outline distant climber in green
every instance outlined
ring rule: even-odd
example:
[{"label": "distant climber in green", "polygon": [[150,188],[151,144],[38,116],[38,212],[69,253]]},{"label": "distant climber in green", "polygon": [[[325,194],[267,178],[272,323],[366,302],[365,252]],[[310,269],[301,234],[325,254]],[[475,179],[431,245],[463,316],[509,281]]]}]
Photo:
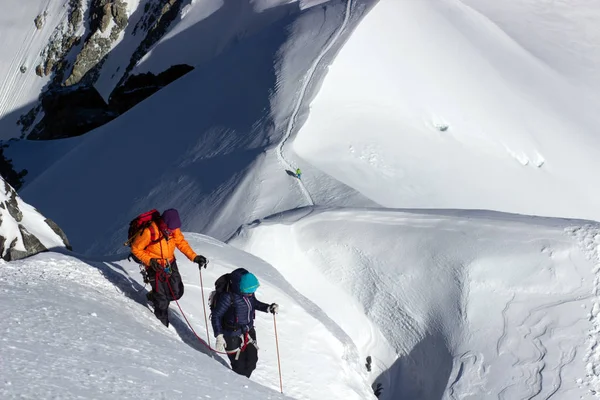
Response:
[{"label": "distant climber in green", "polygon": [[298,179],[301,179],[301,172],[300,168],[297,168],[296,171],[296,175]]}]

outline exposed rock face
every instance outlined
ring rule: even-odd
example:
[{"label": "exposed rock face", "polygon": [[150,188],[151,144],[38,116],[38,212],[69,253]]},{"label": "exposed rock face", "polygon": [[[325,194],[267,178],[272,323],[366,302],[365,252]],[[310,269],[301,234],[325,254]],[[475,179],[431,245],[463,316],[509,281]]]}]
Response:
[{"label": "exposed rock face", "polygon": [[7,261],[21,259],[47,250],[51,248],[64,247],[71,249],[67,238],[63,231],[52,221],[43,217],[38,211],[21,200],[14,189],[3,180],[4,186],[4,191],[0,193],[0,257]]},{"label": "exposed rock face", "polygon": [[106,104],[102,98],[93,87],[80,86],[76,89],[72,88],[63,88],[55,90],[42,99],[42,105],[44,109],[44,117],[30,132],[28,139],[37,140],[45,140],[70,137],[81,135],[112,120],[155,92],[193,69],[192,67],[185,65],[177,65],[158,75],[154,75],[150,73],[133,76],[123,85],[117,89],[110,99],[110,103]]},{"label": "exposed rock face", "polygon": [[45,76],[49,75],[53,72],[60,72],[57,77],[60,81],[65,72],[57,71],[63,68],[69,68],[65,58],[73,47],[79,44],[80,38],[76,34],[82,24],[83,18],[83,0],[69,0],[68,6],[69,8],[67,24],[62,24],[56,27],[46,47],[42,52],[43,63],[36,67],[36,73],[41,76],[40,71]]},{"label": "exposed rock face", "polygon": [[[130,77],[130,72],[151,47],[162,38],[183,7],[192,0],[148,0],[137,12],[143,12],[132,31],[132,35],[143,35],[140,44],[130,58],[122,78],[111,96],[107,105],[93,87],[105,60],[115,43],[123,33],[128,24],[127,5],[126,0],[69,0],[67,22],[56,27],[47,46],[42,53],[42,62],[34,68],[39,77],[51,76],[51,80],[35,105],[19,119],[23,138],[46,140],[80,135],[108,122],[169,83],[190,71],[192,67],[185,65],[174,66],[158,75],[146,74]],[[36,26],[43,23],[46,17],[42,14],[35,19]]]},{"label": "exposed rock face", "polygon": [[47,12],[43,12],[45,13],[40,14],[34,19],[34,23],[37,29],[40,30],[42,29],[45,23],[45,20],[47,16]]},{"label": "exposed rock face", "polygon": [[[93,0],[91,5],[90,14],[90,33],[84,42],[83,47],[79,53],[73,66],[71,73],[64,83],[65,87],[80,83],[85,77],[90,84],[96,80],[98,71],[102,64],[103,59],[111,49],[113,44],[127,25],[128,18],[126,12],[126,3],[121,0],[110,1],[108,0]],[[108,30],[111,25],[110,34],[106,37]]]}]

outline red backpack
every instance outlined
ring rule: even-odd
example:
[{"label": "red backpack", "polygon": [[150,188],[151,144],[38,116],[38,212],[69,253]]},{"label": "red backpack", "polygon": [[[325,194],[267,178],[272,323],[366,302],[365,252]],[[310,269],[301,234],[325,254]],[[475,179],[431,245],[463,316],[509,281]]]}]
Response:
[{"label": "red backpack", "polygon": [[153,222],[159,225],[161,219],[160,214],[155,208],[149,211],[139,215],[131,221],[129,225],[128,236],[128,240],[123,244],[126,246],[130,246],[136,237],[141,234],[146,229],[150,229],[151,237],[151,242],[153,243],[161,239],[159,234],[154,227]]},{"label": "red backpack", "polygon": [[[136,237],[142,234],[144,230],[149,229],[151,234],[151,241],[149,245],[156,243],[165,238],[169,241],[169,231],[164,221],[162,220],[161,215],[155,208],[150,211],[140,214],[130,222],[128,233],[128,240],[123,244],[130,247]],[[132,252],[128,257],[129,260],[133,259],[136,263],[143,264]],[[158,230],[154,227],[158,227]]]}]

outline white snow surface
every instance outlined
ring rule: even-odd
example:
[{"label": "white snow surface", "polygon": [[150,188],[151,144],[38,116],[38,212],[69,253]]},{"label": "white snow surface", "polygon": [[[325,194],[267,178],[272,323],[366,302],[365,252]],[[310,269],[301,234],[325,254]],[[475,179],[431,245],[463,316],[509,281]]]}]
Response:
[{"label": "white snow surface", "polygon": [[[332,209],[307,208],[274,216],[246,228],[229,243],[262,258],[278,270],[302,294],[316,303],[346,334],[346,358],[360,364],[368,354],[372,356],[376,382],[383,385],[382,399],[496,399],[549,398],[570,399],[587,398],[600,389],[597,373],[599,354],[597,349],[598,273],[600,234],[599,225],[575,221],[543,219],[485,212],[414,211],[362,209]],[[382,368],[387,371],[377,377]]]},{"label": "white snow surface", "polygon": [[[151,72],[157,74],[166,70],[172,65],[185,64],[195,67],[207,62],[238,43],[244,38],[267,28],[277,21],[290,15],[331,1],[331,0],[210,0],[198,1],[194,0],[185,5],[177,17],[170,25],[167,32],[136,65],[131,74]],[[102,68],[101,74],[95,86],[101,95],[107,100],[124,73],[131,56],[144,37],[141,33],[132,36],[133,28],[139,19],[134,17],[140,13],[133,13],[124,36],[125,40],[121,41],[110,54]],[[144,3],[139,3],[138,7],[143,7]]]},{"label": "white snow surface", "polygon": [[[596,398],[600,392],[600,319],[600,225],[564,217],[598,219],[596,176],[599,149],[597,105],[583,84],[594,80],[552,63],[558,49],[538,54],[513,31],[498,22],[501,14],[481,13],[459,1],[408,1],[380,0],[356,28],[363,2],[334,2],[280,18],[249,35],[112,122],[84,136],[55,145],[42,144],[28,153],[27,143],[7,152],[19,167],[26,156],[36,158],[34,172],[21,194],[61,226],[83,256],[48,254],[0,267],[1,317],[12,322],[2,327],[2,372],[0,396],[38,395],[48,390],[58,397],[74,397],[83,390],[145,398],[159,387],[165,397],[278,398],[278,376],[271,316],[258,314],[260,362],[249,383],[206,355],[173,306],[173,331],[164,329],[142,305],[144,294],[136,265],[121,259],[128,221],[141,211],[174,207],[180,210],[185,230],[211,235],[186,234],[193,247],[211,260],[203,278],[206,292],[219,275],[241,265],[256,273],[262,283],[259,298],[282,305],[278,321],[284,392],[293,399],[373,399],[372,387],[382,386],[381,400]],[[207,338],[196,267],[179,256],[186,289],[181,304],[198,335]],[[61,353],[46,350],[64,337],[69,356],[50,376],[45,366]],[[139,350],[124,358],[90,362],[118,345]],[[469,210],[475,208],[556,217],[547,218]],[[253,2],[266,13],[282,11],[271,2]],[[526,14],[540,26],[548,14]],[[30,355],[22,350],[40,346],[38,337],[51,338]],[[289,176],[297,166],[303,170],[302,180]],[[176,356],[165,362],[155,347]],[[190,28],[164,42],[174,45]],[[54,383],[64,377],[72,393]],[[364,366],[367,355],[373,358],[371,373]],[[47,377],[51,383],[21,386]],[[88,224],[91,209],[95,216],[94,231]],[[229,9],[250,9],[232,2]],[[201,18],[193,8],[185,16]]]},{"label": "white snow surface", "polygon": [[[600,169],[599,102],[595,101],[569,79],[528,51],[482,14],[457,1],[405,1],[383,0],[376,4],[354,31],[333,62],[318,93],[310,105],[310,113],[292,145],[305,172],[303,179],[310,193],[318,193],[322,176],[330,176],[356,190],[369,199],[385,207],[488,209],[536,215],[600,219],[600,212],[595,200],[600,194],[600,187],[593,184]],[[526,17],[543,24],[548,15],[528,13]],[[595,47],[600,44],[593,32],[583,46]],[[592,13],[598,8],[597,3],[580,2],[579,7],[589,6]],[[585,27],[599,33],[598,25]],[[552,8],[563,2],[553,2],[546,7]]]},{"label": "white snow surface", "polygon": [[[262,283],[256,297],[265,301],[278,301],[282,306],[276,320],[281,361],[284,396],[280,395],[280,387],[273,319],[270,314],[258,313],[256,323],[259,351],[259,363],[250,381],[232,372],[224,358],[211,352],[194,336],[176,305],[172,303],[170,317],[172,327],[166,329],[145,306],[145,291],[137,264],[125,261],[92,261],[66,254],[48,253],[22,261],[2,264],[0,270],[0,297],[4,306],[0,312],[4,322],[0,344],[2,352],[0,395],[3,399],[28,397],[69,399],[81,396],[88,398],[115,396],[122,398],[157,398],[276,399],[280,398],[313,399],[323,398],[374,399],[364,367],[350,363],[342,357],[346,344],[330,333],[336,329],[335,324],[308,299],[299,294],[280,274],[264,261],[211,238],[194,234],[185,234],[191,245],[210,259],[209,268],[202,273],[206,299],[217,277],[241,265],[257,273]],[[180,305],[195,331],[203,340],[207,341],[198,266],[180,258],[178,262],[186,288]],[[210,341],[214,344],[211,328]]]},{"label": "white snow surface", "polygon": [[[20,136],[19,128],[16,123],[21,114],[25,113],[38,96],[44,86],[48,82],[48,78],[41,78],[34,73],[36,67],[42,59],[41,54],[54,30],[60,23],[66,21],[66,0],[36,0],[28,1],[26,8],[22,3],[8,0],[1,2],[3,12],[0,18],[0,72],[0,139],[7,139]],[[35,18],[45,12],[46,16],[42,29],[38,30],[34,23]],[[20,67],[26,67],[26,72],[22,73]]]},{"label": "white snow surface", "polygon": [[[202,273],[205,301],[216,277],[241,265],[255,273],[262,284],[257,293],[259,300],[280,303],[277,325],[284,395],[297,399],[375,399],[370,385],[382,384],[380,399],[461,399],[549,397],[562,399],[589,398],[600,389],[597,373],[600,359],[596,342],[600,306],[598,292],[600,226],[582,221],[556,220],[481,212],[427,212],[380,209],[324,209],[311,207],[280,214],[246,227],[227,244],[202,235],[185,233],[192,247],[211,261]],[[2,352],[0,391],[1,398],[42,397],[74,398],[112,395],[128,398],[280,398],[273,317],[259,312],[256,321],[259,348],[259,365],[249,381],[231,372],[220,356],[215,356],[194,336],[174,302],[170,314],[172,328],[164,328],[145,306],[145,291],[136,264],[115,258],[96,261],[69,252],[40,254],[27,260],[1,264],[0,279],[2,330],[0,345]],[[204,340],[213,335],[206,333],[198,266],[177,256],[186,289],[180,305],[196,333]],[[372,372],[365,371],[365,356],[372,356]]]},{"label": "white snow surface", "polygon": [[600,18],[600,3],[594,0],[561,0],[549,2],[545,0],[508,0],[501,2],[495,2],[483,0],[460,0],[486,16],[500,27],[513,39],[545,63],[574,82],[597,93],[600,88],[600,77],[598,73],[600,66],[600,31],[597,26],[597,22]]}]

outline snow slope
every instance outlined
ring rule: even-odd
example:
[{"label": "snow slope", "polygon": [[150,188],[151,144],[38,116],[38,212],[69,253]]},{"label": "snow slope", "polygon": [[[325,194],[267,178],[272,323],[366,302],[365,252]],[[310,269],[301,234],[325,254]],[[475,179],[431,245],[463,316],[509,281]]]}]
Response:
[{"label": "snow slope", "polygon": [[[284,388],[291,398],[373,398],[371,386],[382,389],[381,399],[580,398],[600,393],[598,336],[600,226],[584,221],[527,217],[488,212],[398,210],[393,207],[493,208],[521,213],[596,218],[594,177],[598,149],[594,103],[586,103],[581,88],[533,55],[484,16],[459,2],[404,2],[380,0],[341,49],[324,80],[324,72],[370,2],[339,1],[289,14],[249,36],[107,125],[75,141],[27,153],[25,145],[18,151],[40,160],[22,195],[61,225],[82,254],[122,253],[127,222],[142,210],[175,207],[181,210],[185,230],[208,233],[218,239],[188,233],[192,246],[211,259],[203,284],[207,290],[219,275],[241,265],[250,269],[263,281],[259,297],[282,304],[279,320]],[[71,381],[73,396],[85,389],[137,397],[140,383],[163,379],[143,390],[144,399],[159,389],[170,396],[277,398],[278,384],[270,316],[258,316],[261,362],[249,386],[207,357],[174,308],[174,332],[165,330],[139,303],[145,299],[136,266],[117,256],[78,261],[67,255],[52,254],[0,267],[0,294],[5,318],[20,319],[3,327],[2,348],[10,350],[8,373],[0,394],[16,397],[22,384],[42,375],[36,370],[62,353],[23,356],[23,349],[36,348],[39,336],[60,342],[71,351],[64,362],[90,367],[63,369],[26,393],[35,396],[48,390],[64,396],[53,382]],[[198,335],[207,338],[196,267],[181,259],[186,292],[181,304]],[[91,360],[117,344],[117,333],[124,332],[131,357],[97,367]],[[152,350],[157,346],[176,356],[159,370]],[[171,386],[176,367],[182,369],[181,388]],[[214,392],[222,380],[237,389]],[[298,165],[304,172],[301,181],[289,175]],[[237,250],[216,240],[227,238],[245,223],[229,241]],[[41,299],[54,306],[48,310],[34,306]],[[370,374],[364,366],[367,355],[374,359]],[[90,210],[94,217],[94,229],[89,229]]]},{"label": "snow slope", "polygon": [[[236,45],[245,38],[255,34],[286,17],[325,3],[337,3],[337,1],[325,0],[263,0],[259,1],[241,0],[211,0],[188,2],[169,26],[168,30],[135,65],[130,73],[135,74],[150,72],[157,74],[167,70],[171,65],[184,64],[196,67],[203,64]],[[135,27],[143,13],[137,11],[132,17],[123,38],[107,58],[95,87],[104,98],[108,99],[110,94],[122,78],[133,54],[144,38],[133,34]]]},{"label": "snow slope", "polygon": [[[0,126],[1,138],[5,139],[20,136],[19,128],[16,123],[22,113],[27,112],[26,107],[36,100],[44,85],[48,82],[47,78],[42,79],[35,74],[35,68],[41,59],[41,53],[57,25],[66,20],[65,1],[34,0],[27,3],[27,8],[18,2],[10,1],[2,1],[3,12],[0,18],[0,70]],[[45,21],[41,29],[37,29],[34,23],[36,17],[46,12]],[[27,71],[21,72],[21,67],[25,67]]]},{"label": "snow slope", "polygon": [[230,243],[269,262],[302,294],[313,301],[348,334],[359,353],[350,353],[357,364],[371,354],[373,360],[373,379],[383,387],[381,399],[587,398],[600,389],[597,373],[599,358],[597,342],[599,302],[598,281],[600,226],[583,221],[557,220],[484,212],[305,208],[271,217],[242,230]]},{"label": "snow slope", "polygon": [[[527,214],[598,219],[600,215],[595,199],[600,195],[600,187],[592,184],[599,169],[600,136],[596,134],[600,121],[596,111],[600,103],[591,101],[583,90],[520,45],[486,17],[458,1],[446,2],[383,0],[377,3],[358,26],[332,63],[320,89],[310,106],[310,114],[291,146],[297,157],[294,161],[306,171],[303,180],[312,195],[320,192],[322,176],[331,177],[351,187],[376,203],[386,207],[489,209]],[[583,25],[593,33],[580,45],[592,48],[599,45],[596,26]],[[544,14],[526,14],[538,25],[551,18]],[[589,11],[594,14],[598,3],[588,2]],[[504,7],[505,2],[497,3],[494,8]],[[515,16],[516,21],[525,21],[524,17]]]},{"label": "snow slope", "polygon": [[[262,260],[205,236],[186,234],[191,246],[210,258],[209,268],[203,272],[205,295],[209,294],[217,277],[240,265],[256,272],[262,284],[256,295],[265,301],[278,301],[282,306],[277,318],[284,396],[280,396],[273,321],[270,315],[258,313],[256,323],[260,358],[258,366],[250,381],[230,371],[225,359],[208,351],[188,327],[174,302],[171,307],[171,327],[167,330],[145,306],[145,290],[136,264],[125,261],[93,261],[67,254],[48,253],[22,261],[2,265],[0,269],[0,296],[3,306],[0,315],[5,322],[0,343],[2,351],[0,398],[40,397],[62,398],[118,396],[126,398],[162,398],[275,399],[280,398],[313,399],[327,398],[374,399],[363,367],[350,365],[342,356],[344,344],[334,335],[339,328],[308,299],[297,293],[279,273]],[[186,289],[180,304],[195,331],[203,340],[207,340],[197,265],[180,258],[179,263]]]},{"label": "snow slope", "polygon": [[542,0],[530,0],[526,1],[514,0],[505,1],[501,3],[482,0],[462,0],[462,2],[472,7],[497,24],[512,38],[535,56],[572,81],[595,92],[600,88],[600,77],[598,73],[600,66],[600,31],[597,27],[597,22],[600,18],[600,3],[592,0],[565,0],[549,2]]},{"label": "snow slope", "polygon": [[[52,149],[53,155],[45,152],[46,146],[30,146],[25,143],[14,154],[6,150],[17,168],[24,167],[27,156],[36,160],[38,174],[27,180],[21,195],[55,220],[71,238],[74,249],[89,254],[107,254],[122,250],[128,222],[142,211],[153,208],[176,208],[180,210],[187,230],[205,233],[222,240],[228,238],[242,224],[282,211],[306,205],[301,185],[286,173],[286,166],[278,159],[277,147],[295,125],[289,123],[291,114],[302,99],[295,90],[323,50],[335,51],[361,15],[360,9],[351,23],[345,23],[343,34],[335,34],[344,23],[347,4],[341,1],[322,9],[312,8],[281,19],[173,83],[115,120],[80,138],[63,141],[70,149],[57,158],[59,148]],[[325,191],[333,205],[366,205],[370,203],[342,185],[330,182],[331,190]],[[84,221],[92,207],[97,221],[92,235]]]}]

